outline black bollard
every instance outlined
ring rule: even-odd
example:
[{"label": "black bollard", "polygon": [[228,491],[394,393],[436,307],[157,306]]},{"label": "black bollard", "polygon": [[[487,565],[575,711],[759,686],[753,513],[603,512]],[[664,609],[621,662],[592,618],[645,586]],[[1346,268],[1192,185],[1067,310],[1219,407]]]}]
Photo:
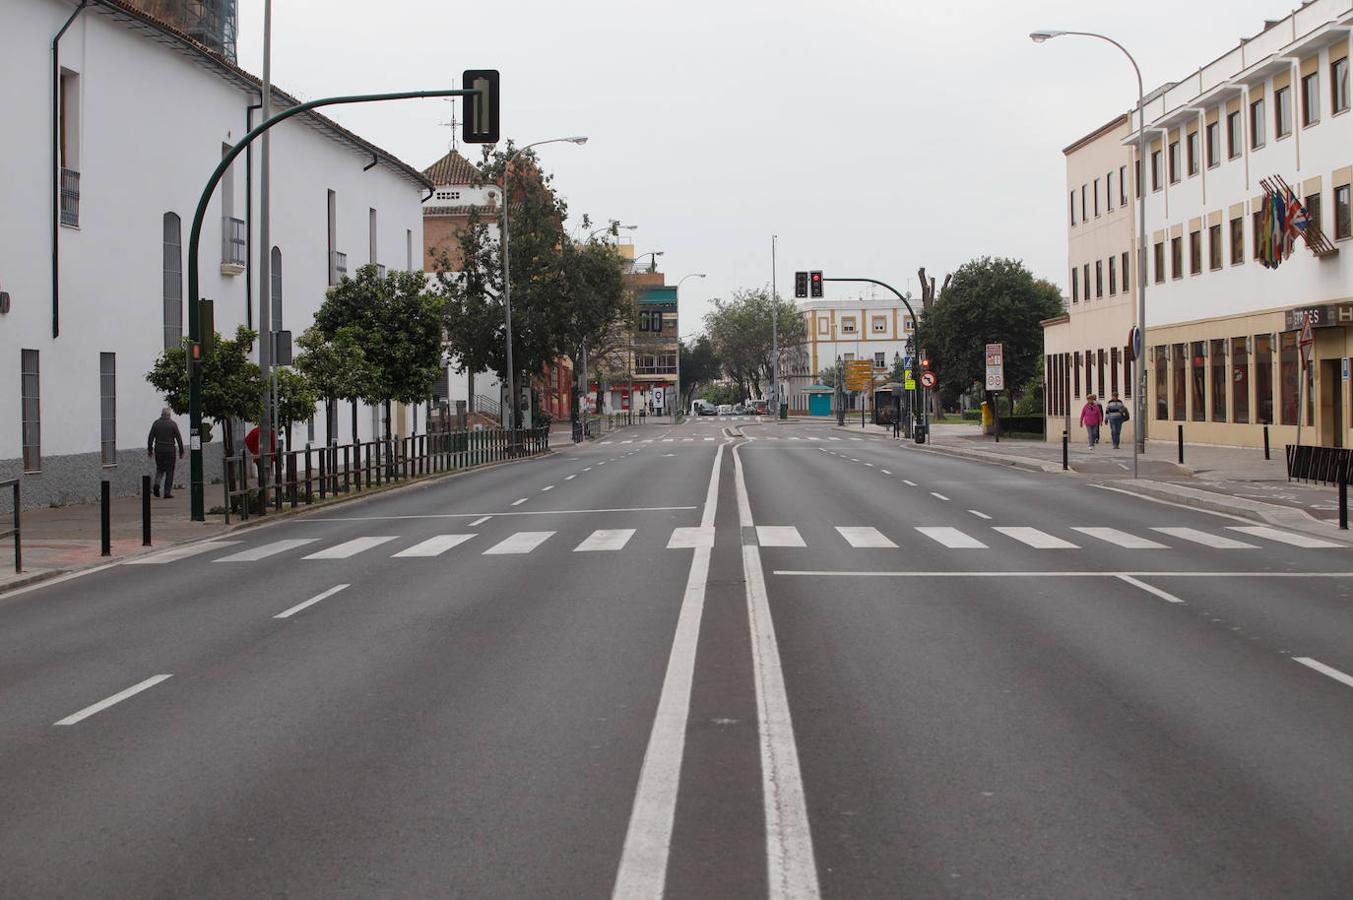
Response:
[{"label": "black bollard", "polygon": [[143,546],[151,546],[152,542],[151,535],[151,476],[143,474],[141,487],[142,513],[142,530]]},{"label": "black bollard", "polygon": [[1338,483],[1339,527],[1342,530],[1348,530],[1348,479],[1346,474],[1341,474]]},{"label": "black bollard", "polygon": [[1263,429],[1263,434],[1264,456],[1265,460],[1271,460],[1269,430],[1269,426],[1265,425]]},{"label": "black bollard", "polygon": [[110,482],[106,479],[101,482],[101,555],[105,557],[111,556],[111,511]]},{"label": "black bollard", "polygon": [[1069,433],[1064,429],[1062,437],[1062,468],[1064,471],[1069,469]]},{"label": "black bollard", "polygon": [[1178,461],[1181,466],[1184,462],[1184,437],[1183,426],[1182,424],[1177,427]]}]

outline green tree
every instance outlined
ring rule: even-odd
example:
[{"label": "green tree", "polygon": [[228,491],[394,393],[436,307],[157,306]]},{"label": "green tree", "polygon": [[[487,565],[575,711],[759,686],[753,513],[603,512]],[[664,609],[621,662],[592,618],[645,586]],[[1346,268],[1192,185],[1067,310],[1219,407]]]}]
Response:
[{"label": "green tree", "polygon": [[[561,255],[563,275],[560,296],[554,306],[552,329],[563,355],[569,356],[574,372],[581,373],[584,349],[590,361],[602,359],[613,350],[634,315],[633,297],[624,280],[623,271],[625,263],[610,244],[591,240],[582,244],[565,243]],[[578,409],[575,403],[572,408],[576,419]]]},{"label": "green tree", "polygon": [[712,343],[707,334],[701,334],[688,344],[680,340],[678,346],[680,378],[681,410],[688,408],[690,400],[697,389],[712,382],[719,377],[721,370],[720,364]]},{"label": "green tree", "polygon": [[[232,418],[256,422],[260,415],[264,381],[258,366],[248,359],[258,333],[240,325],[233,340],[222,339],[217,333],[213,350],[205,355],[202,361],[202,382],[201,405],[203,417],[223,426]],[[166,404],[177,414],[187,414],[189,407],[189,379],[186,373],[186,339],[183,346],[164,350],[144,378],[165,398]],[[204,429],[203,442],[211,440],[210,429]]]},{"label": "green tree", "polygon": [[745,399],[745,395],[737,385],[724,382],[710,382],[701,387],[699,392],[701,399],[716,405],[731,405],[741,402]]},{"label": "green tree", "polygon": [[292,446],[291,430],[294,424],[309,420],[314,414],[315,407],[319,399],[318,391],[304,374],[291,367],[281,366],[276,370],[277,380],[277,397],[276,414],[278,423],[286,438],[285,449],[290,450]]},{"label": "green tree", "polygon": [[782,297],[773,297],[767,288],[735,290],[729,300],[715,299],[713,311],[706,315],[706,332],[722,365],[724,374],[737,385],[745,397],[764,397],[763,385],[769,384],[771,372],[773,309],[778,320],[778,340],[782,358],[790,348],[803,344],[806,335],[803,318],[793,301]]},{"label": "green tree", "polygon": [[314,328],[331,341],[343,332],[357,344],[366,363],[357,382],[358,398],[370,404],[386,405],[386,438],[390,436],[389,402],[412,403],[425,400],[441,371],[444,303],[440,294],[429,289],[423,272],[392,271],[382,278],[375,265],[363,265],[354,278],[344,277],[339,284],[331,288],[315,317]]},{"label": "green tree", "polygon": [[948,405],[973,384],[985,381],[985,344],[997,342],[1003,344],[1006,385],[1023,386],[1033,377],[1042,354],[1043,332],[1040,322],[1064,312],[1060,290],[1048,281],[1034,277],[1017,259],[982,257],[960,266],[920,323],[919,344],[927,350],[939,380],[941,400]]},{"label": "green tree", "polygon": [[[298,344],[302,351],[296,358],[296,367],[306,377],[320,399],[324,400],[326,415],[326,444],[337,441],[337,403],[341,400],[355,403],[363,394],[363,385],[370,379],[364,354],[353,327],[340,328],[332,337],[313,325],[298,338]],[[353,423],[355,429],[357,420],[354,414]]]}]

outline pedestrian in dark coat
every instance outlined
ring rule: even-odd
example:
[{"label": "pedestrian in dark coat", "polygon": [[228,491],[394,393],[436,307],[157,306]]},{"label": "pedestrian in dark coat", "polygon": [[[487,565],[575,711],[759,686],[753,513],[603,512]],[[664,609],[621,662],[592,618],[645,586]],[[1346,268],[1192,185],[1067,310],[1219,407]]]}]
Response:
[{"label": "pedestrian in dark coat", "polygon": [[175,449],[180,460],[184,455],[184,446],[178,426],[172,417],[172,410],[168,407],[164,407],[160,417],[152,424],[148,436],[148,455],[155,460],[156,470],[152,490],[155,496],[161,496],[161,481],[163,481],[164,498],[172,498],[173,481],[175,466]]}]

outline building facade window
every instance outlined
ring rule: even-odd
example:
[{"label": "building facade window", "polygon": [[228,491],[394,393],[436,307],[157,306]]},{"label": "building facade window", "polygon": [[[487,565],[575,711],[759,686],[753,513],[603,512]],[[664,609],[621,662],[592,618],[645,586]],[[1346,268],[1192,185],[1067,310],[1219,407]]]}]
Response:
[{"label": "building facade window", "polygon": [[1346,56],[1332,62],[1330,67],[1331,75],[1331,92],[1332,112],[1336,114],[1348,111],[1350,102],[1349,93],[1349,61]]},{"label": "building facade window", "polygon": [[1274,91],[1275,106],[1274,110],[1275,120],[1275,138],[1282,139],[1289,135],[1292,129],[1291,91],[1289,87],[1283,87]]},{"label": "building facade window", "polygon": [[1253,254],[1253,258],[1259,261],[1262,248],[1260,239],[1262,223],[1262,212],[1256,211],[1251,215]]},{"label": "building facade window", "polygon": [[1227,131],[1228,155],[1230,159],[1238,158],[1242,152],[1241,115],[1238,110],[1227,114]]},{"label": "building facade window", "polygon": [[1074,355],[1073,395],[1076,399],[1081,397],[1081,371],[1082,361],[1080,352],[1076,351]]},{"label": "building facade window", "polygon": [[1120,206],[1126,206],[1128,203],[1127,166],[1124,165],[1119,168],[1119,188]]},{"label": "building facade window", "polygon": [[25,472],[39,472],[41,468],[40,366],[39,351],[34,349],[21,349],[21,436],[23,468]]},{"label": "building facade window", "polygon": [[369,257],[368,262],[372,265],[376,265],[378,261],[377,244],[377,211],[373,208],[369,208]]},{"label": "building facade window", "polygon": [[1353,235],[1353,217],[1351,217],[1350,198],[1350,185],[1345,184],[1334,189],[1334,230],[1336,239],[1346,239]]},{"label": "building facade window", "polygon": [[1090,270],[1089,263],[1085,263],[1082,269],[1082,285],[1084,298],[1088,301],[1091,297]]},{"label": "building facade window", "polygon": [[1296,332],[1284,332],[1279,335],[1279,369],[1281,425],[1297,425],[1299,381],[1299,364]]},{"label": "building facade window", "polygon": [[1264,146],[1266,139],[1265,100],[1261,97],[1250,104],[1250,143],[1251,149],[1257,149]]},{"label": "building facade window", "polygon": [[1322,205],[1322,197],[1320,193],[1316,192],[1306,196],[1305,201],[1305,206],[1309,216],[1310,220],[1319,231],[1323,232]]},{"label": "building facade window", "polygon": [[1117,292],[1117,262],[1116,257],[1110,256],[1108,259],[1108,291],[1110,296],[1114,296]]},{"label": "building facade window", "polygon": [[1208,167],[1211,168],[1221,165],[1220,122],[1213,122],[1206,125],[1206,158]]},{"label": "building facade window", "polygon": [[1223,268],[1222,226],[1219,224],[1209,226],[1209,265],[1212,270],[1217,270]]},{"label": "building facade window", "polygon": [[856,334],[856,319],[852,316],[848,316],[841,319],[841,332],[845,334]]},{"label": "building facade window", "polygon": [[1097,382],[1099,390],[1097,395],[1103,398],[1106,387],[1106,355],[1104,349],[1099,349],[1096,354],[1097,356]]},{"label": "building facade window", "polygon": [[270,255],[271,308],[271,327],[274,334],[283,330],[283,296],[282,257],[279,247],[273,246]]},{"label": "building facade window", "polygon": [[1173,279],[1179,279],[1183,277],[1183,243],[1182,236],[1171,238],[1170,242],[1171,260],[1171,274]]},{"label": "building facade window", "polygon": [[1253,376],[1255,387],[1255,411],[1257,424],[1273,424],[1273,354],[1272,337],[1268,334],[1254,336]]},{"label": "building facade window", "polygon": [[1202,236],[1200,231],[1192,231],[1189,236],[1190,274],[1196,275],[1201,273],[1202,269]]},{"label": "building facade window", "polygon": [[871,316],[871,333],[878,335],[887,334],[887,320],[886,316]]},{"label": "building facade window", "polygon": [[1227,363],[1226,343],[1225,339],[1215,339],[1210,342],[1211,380],[1211,395],[1212,401],[1211,422],[1227,422],[1226,408],[1229,383],[1229,371]]},{"label": "building facade window", "polygon": [[1114,207],[1113,198],[1114,196],[1112,183],[1113,175],[1112,171],[1106,173],[1105,178],[1105,203],[1106,211],[1112,211]]},{"label": "building facade window", "polygon": [[1150,160],[1151,164],[1151,176],[1152,190],[1157,191],[1161,190],[1161,151],[1152,151]]},{"label": "building facade window", "polygon": [[1242,424],[1249,423],[1249,387],[1250,383],[1247,339],[1243,337],[1231,338],[1231,356],[1230,377],[1232,400],[1233,421]]},{"label": "building facade window", "polygon": [[1319,122],[1320,118],[1319,79],[1318,72],[1313,72],[1301,78],[1302,125],[1308,127]]},{"label": "building facade window", "polygon": [[1187,373],[1187,355],[1188,345],[1184,343],[1177,343],[1172,345],[1172,373],[1173,381],[1172,418],[1176,421],[1186,421]]},{"label": "building facade window", "polygon": [[1128,251],[1121,254],[1122,282],[1122,288],[1124,292],[1128,292],[1130,288],[1130,277],[1129,272],[1130,270],[1129,255]]},{"label": "building facade window", "polygon": [[1154,243],[1154,263],[1155,283],[1162,283],[1166,280],[1164,241]]},{"label": "building facade window", "polygon": [[1180,143],[1178,140],[1170,142],[1168,149],[1168,172],[1170,183],[1174,184],[1180,182]]},{"label": "building facade window", "polygon": [[1076,194],[1074,190],[1069,193],[1070,224],[1073,228],[1077,224],[1076,207]]},{"label": "building facade window", "polygon": [[1206,400],[1207,362],[1206,355],[1207,345],[1205,341],[1191,342],[1191,413],[1191,420],[1196,421],[1204,421],[1206,417],[1205,404]]},{"label": "building facade window", "polygon": [[1188,175],[1191,177],[1198,174],[1200,167],[1199,140],[1199,133],[1195,131],[1188,133],[1186,140],[1186,158]]},{"label": "building facade window", "polygon": [[338,285],[339,275],[337,263],[336,236],[336,193],[332,190],[327,190],[326,195],[327,257],[326,262],[330,285]]},{"label": "building facade window", "polygon": [[1156,403],[1156,419],[1160,421],[1168,421],[1169,379],[1167,345],[1157,345],[1154,349],[1154,356]]},{"label": "building facade window", "polygon": [[181,221],[175,213],[165,212],[162,221],[162,278],[163,282],[162,299],[163,349],[172,349],[181,346],[183,330]]},{"label": "building facade window", "polygon": [[1115,347],[1110,348],[1110,396],[1116,396],[1119,392],[1119,348]]},{"label": "building facade window", "polygon": [[1244,237],[1243,216],[1238,216],[1231,219],[1230,224],[1230,261],[1232,265],[1238,265],[1244,263]]},{"label": "building facade window", "polygon": [[1081,188],[1080,205],[1080,212],[1082,221],[1086,221],[1089,217],[1087,213],[1088,208],[1087,203],[1088,186],[1083,184]]},{"label": "building facade window", "polygon": [[1073,266],[1071,270],[1071,275],[1070,282],[1072,301],[1074,303],[1079,303],[1079,284],[1078,267]]},{"label": "building facade window", "polygon": [[100,385],[101,463],[105,466],[112,466],[116,464],[116,353],[102,352],[100,356]]},{"label": "building facade window", "polygon": [[879,369],[886,368],[886,356],[885,352],[880,351],[874,353],[874,368]]},{"label": "building facade window", "polygon": [[1095,294],[1096,298],[1103,298],[1103,264],[1102,260],[1096,260],[1095,265]]}]

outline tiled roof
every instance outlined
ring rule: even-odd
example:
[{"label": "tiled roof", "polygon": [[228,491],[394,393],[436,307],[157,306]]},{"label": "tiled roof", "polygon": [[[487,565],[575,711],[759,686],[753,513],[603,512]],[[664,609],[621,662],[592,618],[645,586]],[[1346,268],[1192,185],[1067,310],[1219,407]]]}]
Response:
[{"label": "tiled roof", "polygon": [[460,205],[456,206],[432,206],[424,207],[423,212],[424,216],[467,216],[473,211],[477,210],[482,214],[497,214],[498,206],[482,205],[478,206],[470,205]]},{"label": "tiled roof", "polygon": [[480,175],[477,168],[457,151],[453,149],[422,172],[423,176],[435,186],[464,185],[472,184]]}]

